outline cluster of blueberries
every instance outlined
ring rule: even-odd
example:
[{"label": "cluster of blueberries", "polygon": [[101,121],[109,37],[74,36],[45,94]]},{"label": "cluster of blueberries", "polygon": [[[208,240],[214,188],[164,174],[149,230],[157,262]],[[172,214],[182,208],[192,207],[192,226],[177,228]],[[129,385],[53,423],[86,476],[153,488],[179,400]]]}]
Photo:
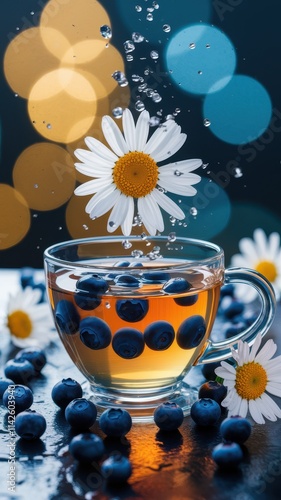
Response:
[{"label": "cluster of blueberries", "polygon": [[[66,299],[59,300],[56,305],[54,313],[57,324],[62,333],[69,335],[79,332],[81,342],[89,348],[95,350],[106,348],[111,344],[115,353],[124,359],[131,359],[140,356],[146,346],[153,350],[159,351],[168,349],[176,338],[178,345],[183,349],[191,349],[197,347],[204,337],[206,330],[205,319],[200,315],[193,315],[182,322],[176,333],[171,323],[164,321],[156,321],[149,324],[143,332],[131,326],[131,324],[142,320],[147,314],[149,307],[148,299],[117,299],[115,308],[118,316],[124,321],[130,324],[130,326],[121,328],[115,332],[113,337],[109,326],[105,321],[97,317],[91,316],[80,319],[80,315],[74,304]],[[101,301],[109,286],[107,280],[98,275],[87,275],[81,277],[77,282],[74,297],[75,304],[80,308],[86,310],[93,310],[100,305]],[[143,278],[155,283],[163,283],[162,291],[166,294],[178,294],[187,292],[191,287],[190,283],[182,277],[170,278],[170,275],[162,272],[154,272]],[[198,294],[175,298],[174,301],[180,306],[192,306],[198,299]],[[118,276],[119,282],[122,277],[122,284],[127,283],[127,286],[132,286],[131,279],[135,277],[133,275]]]}]

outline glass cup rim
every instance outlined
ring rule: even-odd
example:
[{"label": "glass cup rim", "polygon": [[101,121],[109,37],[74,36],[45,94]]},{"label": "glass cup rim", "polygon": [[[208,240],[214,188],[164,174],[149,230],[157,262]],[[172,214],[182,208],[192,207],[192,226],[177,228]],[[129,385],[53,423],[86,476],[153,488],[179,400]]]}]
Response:
[{"label": "glass cup rim", "polygon": [[[130,242],[143,242],[140,235],[134,235],[126,237],[122,235],[112,235],[108,236],[102,236],[72,239],[56,243],[46,248],[43,254],[44,261],[59,266],[91,269],[95,264],[95,260],[91,263],[75,261],[59,258],[53,254],[64,248],[70,248],[71,246],[80,245],[86,246],[95,243],[115,243],[119,241],[121,243],[125,240]],[[205,257],[191,260],[191,259],[181,257],[179,263],[172,267],[174,267],[199,264],[207,267],[221,261],[223,264],[224,254],[224,250],[217,244],[206,240],[193,238],[177,237],[174,243],[181,243],[195,247],[205,248],[215,253],[211,256]],[[145,241],[164,242],[169,243],[168,236],[157,235],[155,236],[147,236]],[[105,260],[104,267],[109,269],[115,267]],[[157,269],[165,268],[165,265],[159,267],[159,259],[157,259]],[[150,268],[153,269],[153,260],[150,264]],[[120,272],[123,268],[119,268]]]}]

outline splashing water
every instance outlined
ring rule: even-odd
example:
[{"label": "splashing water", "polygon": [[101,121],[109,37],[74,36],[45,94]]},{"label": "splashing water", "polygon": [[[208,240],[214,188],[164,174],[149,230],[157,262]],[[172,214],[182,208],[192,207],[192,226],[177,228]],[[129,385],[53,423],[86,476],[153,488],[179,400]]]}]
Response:
[{"label": "splashing water", "polygon": [[102,36],[106,39],[111,39],[112,35],[112,31],[110,27],[108,25],[104,25],[100,27],[100,32]]}]

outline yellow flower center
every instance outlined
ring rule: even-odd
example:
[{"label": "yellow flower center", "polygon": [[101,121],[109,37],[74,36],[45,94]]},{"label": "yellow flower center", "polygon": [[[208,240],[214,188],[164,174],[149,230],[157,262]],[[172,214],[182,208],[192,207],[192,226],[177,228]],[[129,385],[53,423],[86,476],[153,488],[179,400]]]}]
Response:
[{"label": "yellow flower center", "polygon": [[7,325],[12,335],[19,338],[25,338],[29,337],[32,331],[32,323],[29,316],[26,312],[19,310],[17,310],[8,315],[7,321]]},{"label": "yellow flower center", "polygon": [[267,383],[267,374],[263,366],[258,363],[254,362],[250,362],[236,368],[236,382],[235,387],[238,394],[242,399],[253,400],[261,396],[265,391]]},{"label": "yellow flower center", "polygon": [[256,265],[255,270],[267,278],[269,282],[273,283],[276,279],[278,275],[277,269],[274,263],[273,262],[264,260],[265,261],[261,261]]},{"label": "yellow flower center", "polygon": [[158,167],[156,163],[149,155],[142,152],[133,151],[135,152],[130,152],[121,157],[115,164],[113,171],[113,180],[117,187],[123,194],[136,198],[144,197],[152,191],[156,187],[158,179]]}]

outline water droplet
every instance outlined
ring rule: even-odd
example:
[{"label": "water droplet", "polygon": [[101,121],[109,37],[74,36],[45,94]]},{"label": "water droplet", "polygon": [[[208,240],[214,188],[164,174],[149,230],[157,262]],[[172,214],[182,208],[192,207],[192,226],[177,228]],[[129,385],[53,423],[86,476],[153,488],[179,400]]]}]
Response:
[{"label": "water droplet", "polygon": [[136,101],[135,105],[135,109],[139,112],[143,111],[145,108],[145,107],[144,103],[140,100]]},{"label": "water droplet", "polygon": [[152,101],[156,103],[161,102],[162,100],[162,98],[158,92],[154,92],[154,94],[152,96]]},{"label": "water droplet", "polygon": [[13,95],[17,98],[19,95],[20,94],[16,93]]},{"label": "water droplet", "polygon": [[40,186],[38,184],[34,184],[34,188],[36,189]]},{"label": "water droplet", "polygon": [[135,249],[137,250],[133,250],[131,253],[131,256],[135,258],[141,258],[143,255],[143,251],[139,250]]},{"label": "water droplet", "polygon": [[206,48],[209,49],[210,48],[210,44],[206,44]]},{"label": "water droplet", "polygon": [[110,309],[111,307],[110,303],[106,302],[105,305],[106,309]]},{"label": "water droplet", "polygon": [[174,232],[170,232],[168,235],[168,241],[171,242],[172,242],[176,241],[176,233]]},{"label": "water droplet", "polygon": [[158,8],[159,10],[159,4],[155,1],[153,1],[152,4],[153,8],[157,10]]},{"label": "water droplet", "polygon": [[147,238],[147,234],[145,233],[143,233],[140,235],[142,240],[146,240]]},{"label": "water droplet", "polygon": [[128,249],[132,247],[132,243],[128,240],[127,239],[122,241],[122,245],[124,249]]},{"label": "water droplet", "polygon": [[202,169],[206,169],[209,165],[209,163],[205,163],[205,165],[203,162],[202,167]]},{"label": "water droplet", "polygon": [[104,25],[100,27],[100,32],[102,36],[106,39],[110,39],[112,36],[112,32],[111,28],[107,25]]},{"label": "water droplet", "polygon": [[136,4],[135,9],[137,12],[141,12],[142,11],[142,7],[139,5],[137,5]]},{"label": "water droplet", "polygon": [[125,52],[125,53],[129,53],[134,51],[135,50],[135,46],[133,42],[134,41],[128,40],[123,43],[123,44]]},{"label": "water droplet", "polygon": [[153,50],[150,52],[150,56],[153,60],[157,60],[159,57],[159,53],[155,50]]},{"label": "water droplet", "polygon": [[141,78],[139,75],[135,74],[133,74],[131,78],[133,82],[139,82]]},{"label": "water droplet", "polygon": [[153,117],[150,117],[149,123],[150,127],[154,127],[159,125],[160,123],[160,118],[156,116],[151,116]]},{"label": "water droplet", "polygon": [[123,113],[123,111],[122,107],[117,107],[113,109],[112,112],[113,116],[118,119],[122,117]]},{"label": "water droplet", "polygon": [[143,35],[138,32],[133,32],[132,34],[132,38],[133,42],[138,43],[139,43],[143,42],[145,38],[144,37]]},{"label": "water droplet", "polygon": [[33,10],[32,12],[31,10],[30,15],[33,16],[35,12]]},{"label": "water droplet", "polygon": [[85,224],[83,224],[83,228],[84,230],[88,230],[90,228]]},{"label": "water droplet", "polygon": [[146,20],[151,21],[153,21],[153,14],[152,13],[148,13],[146,17]]},{"label": "water droplet", "polygon": [[179,177],[179,176],[183,175],[183,172],[179,171],[180,170],[175,170],[174,173],[174,175]]},{"label": "water droplet", "polygon": [[238,167],[237,167],[233,169],[234,177],[237,178],[241,178],[243,175],[242,170]]},{"label": "water droplet", "polygon": [[126,55],[126,60],[129,62],[133,61],[134,57],[133,59],[133,55],[129,54]]},{"label": "water droplet", "polygon": [[52,127],[52,126],[49,122],[46,126],[47,129],[51,129]]},{"label": "water droplet", "polygon": [[34,215],[33,213],[33,218],[37,218],[38,216],[38,214],[36,212]]},{"label": "water droplet", "polygon": [[169,217],[169,218],[172,225],[174,226],[176,222],[176,218],[172,216]]},{"label": "water droplet", "polygon": [[211,121],[209,119],[205,118],[203,121],[203,123],[205,127],[209,127],[211,125]]},{"label": "water droplet", "polygon": [[174,120],[174,116],[170,114],[169,114],[165,116],[165,120],[167,121],[171,120]]},{"label": "water droplet", "polygon": [[108,225],[110,225],[108,226],[112,228],[116,227],[116,223],[113,221],[109,221]]},{"label": "water droplet", "polygon": [[63,229],[62,226],[59,226],[58,229],[60,231]]},{"label": "water droplet", "polygon": [[128,81],[124,73],[120,71],[115,71],[112,75],[112,76],[117,82],[120,87],[124,87],[128,85]]},{"label": "water droplet", "polygon": [[164,32],[168,33],[169,31],[170,33],[171,29],[170,25],[166,24],[164,24],[162,28]]},{"label": "water droplet", "polygon": [[146,88],[147,87],[147,83],[143,83],[138,86],[138,90],[139,92],[143,92]]},{"label": "water droplet", "polygon": [[181,110],[180,108],[175,108],[175,113],[178,114],[182,111]]},{"label": "water droplet", "polygon": [[189,212],[192,216],[196,216],[198,213],[197,209],[195,208],[197,207],[191,207],[189,211]]},{"label": "water droplet", "polygon": [[192,50],[196,48],[196,44],[193,42],[189,44],[189,48]]},{"label": "water droplet", "polygon": [[202,73],[202,70],[198,70],[198,74],[201,75],[202,75],[203,71]]}]

